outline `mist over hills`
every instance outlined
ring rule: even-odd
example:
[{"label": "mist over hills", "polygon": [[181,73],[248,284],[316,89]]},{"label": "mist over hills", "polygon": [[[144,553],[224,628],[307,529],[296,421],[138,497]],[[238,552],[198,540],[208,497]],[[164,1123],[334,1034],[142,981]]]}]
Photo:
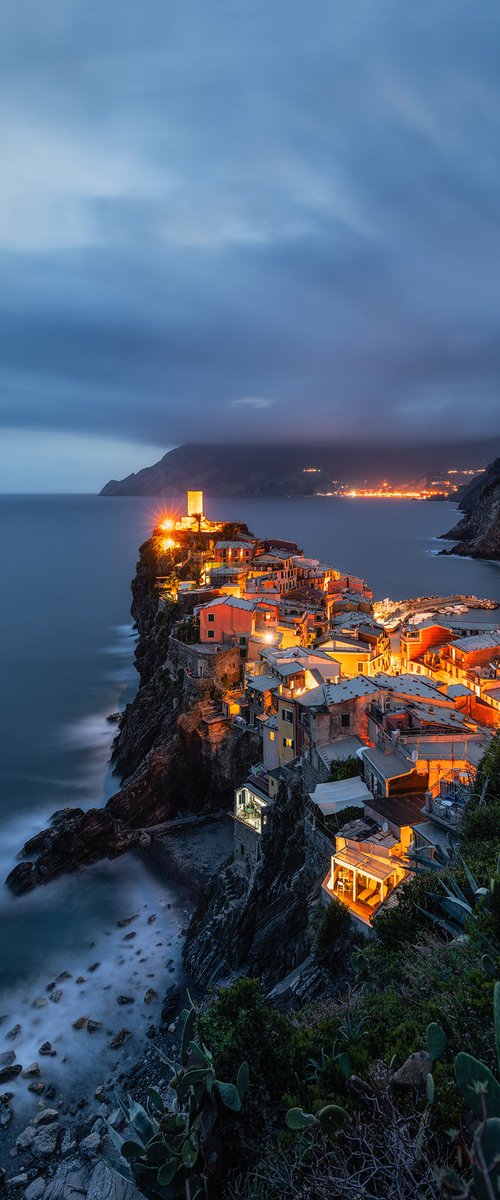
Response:
[{"label": "mist over hills", "polygon": [[352,445],[228,444],[187,443],[167,452],[158,462],[120,480],[110,480],[99,493],[105,496],[181,494],[188,488],[202,488],[211,496],[260,496],[311,495],[318,491],[329,491],[334,482],[375,484],[385,477],[393,484],[419,480],[431,472],[444,473],[451,468],[469,468],[485,466],[491,459],[496,446],[500,452],[500,438],[495,443],[482,441],[465,443],[389,445],[373,444]]}]

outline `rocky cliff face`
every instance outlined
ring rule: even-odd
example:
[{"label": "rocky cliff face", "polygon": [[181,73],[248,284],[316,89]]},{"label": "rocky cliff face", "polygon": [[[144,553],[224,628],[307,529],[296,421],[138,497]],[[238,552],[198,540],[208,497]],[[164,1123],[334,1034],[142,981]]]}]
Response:
[{"label": "rocky cliff face", "polygon": [[6,883],[18,894],[69,870],[77,869],[107,855],[115,856],[138,844],[144,844],[144,831],[185,813],[199,812],[231,804],[235,784],[240,783],[258,757],[258,744],[252,733],[238,730],[228,721],[212,719],[218,702],[215,685],[209,680],[189,679],[184,672],[176,679],[168,666],[169,641],[179,614],[176,604],[159,611],[156,584],[157,565],[151,541],[142,546],[132,589],[132,613],[139,633],[135,660],[140,679],[139,692],[123,714],[112,757],[123,784],[102,809],[64,809],[54,815],[50,827],[29,841],[21,850],[22,860],[9,875]]},{"label": "rocky cliff face", "polygon": [[487,559],[500,560],[500,458],[496,458],[481,478],[473,481],[461,496],[459,503],[464,515],[457,525],[443,537],[457,542],[451,550],[441,552]]},{"label": "rocky cliff face", "polygon": [[[317,899],[318,876],[308,865],[306,857],[302,800],[299,793],[288,794],[283,786],[271,812],[266,832],[262,837],[262,854],[257,868],[251,873],[237,863],[232,863],[212,881],[191,923],[186,942],[185,959],[187,967],[201,988],[229,981],[238,975],[259,976],[268,990],[303,964],[308,983],[301,994],[309,999],[325,989],[324,975],[311,957],[310,907]],[[296,988],[297,979],[290,984]]]}]

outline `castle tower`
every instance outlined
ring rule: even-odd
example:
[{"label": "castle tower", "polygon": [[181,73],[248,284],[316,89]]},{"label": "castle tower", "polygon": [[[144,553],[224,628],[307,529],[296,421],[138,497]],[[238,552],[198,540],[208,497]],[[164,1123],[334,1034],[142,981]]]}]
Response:
[{"label": "castle tower", "polygon": [[187,493],[187,515],[190,517],[201,515],[203,515],[203,491],[195,491],[189,490]]}]

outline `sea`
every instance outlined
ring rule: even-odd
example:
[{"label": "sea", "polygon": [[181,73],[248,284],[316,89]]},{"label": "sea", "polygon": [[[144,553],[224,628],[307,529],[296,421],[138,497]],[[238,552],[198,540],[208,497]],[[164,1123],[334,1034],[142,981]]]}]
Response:
[{"label": "sea", "polygon": [[[51,814],[64,806],[99,807],[120,786],[108,763],[116,727],[107,720],[132,698],[137,684],[133,661],[135,634],[130,615],[130,584],[140,546],[162,513],[182,511],[182,501],[173,499],[18,495],[0,498],[2,581],[0,596],[0,1052],[13,1048],[24,1066],[37,1059],[40,1043],[49,1039],[57,1053],[44,1061],[44,1072],[58,1088],[82,1074],[93,1087],[114,1064],[101,1035],[73,1030],[73,1022],[86,1015],[113,1029],[125,1024],[133,1033],[119,1060],[122,1066],[133,1060],[148,1024],[158,1016],[141,1002],[149,985],[163,995],[167,984],[182,979],[181,950],[192,901],[189,882],[160,877],[133,854],[72,874],[15,899],[2,884],[25,840],[44,828]],[[457,521],[456,506],[441,502],[412,502],[319,497],[284,499],[207,499],[206,512],[213,519],[243,519],[256,534],[296,541],[307,553],[366,579],[377,598],[464,592],[500,600],[500,564],[441,556],[439,536]],[[21,1081],[11,1086],[21,1103],[34,1101]],[[120,992],[134,1000],[117,1018],[116,997]],[[7,1035],[18,1024],[22,1027],[12,1040]],[[130,927],[117,924],[133,916]],[[478,622],[493,615],[477,613]]]}]

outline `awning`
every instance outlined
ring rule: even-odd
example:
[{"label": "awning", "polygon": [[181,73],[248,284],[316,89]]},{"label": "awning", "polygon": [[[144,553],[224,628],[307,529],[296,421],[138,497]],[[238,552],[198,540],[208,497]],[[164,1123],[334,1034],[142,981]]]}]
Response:
[{"label": "awning", "polygon": [[361,777],[357,776],[352,778],[329,783],[318,784],[313,792],[309,794],[310,800],[324,816],[334,814],[349,806],[354,806],[362,809],[365,803],[373,803],[373,796]]}]

